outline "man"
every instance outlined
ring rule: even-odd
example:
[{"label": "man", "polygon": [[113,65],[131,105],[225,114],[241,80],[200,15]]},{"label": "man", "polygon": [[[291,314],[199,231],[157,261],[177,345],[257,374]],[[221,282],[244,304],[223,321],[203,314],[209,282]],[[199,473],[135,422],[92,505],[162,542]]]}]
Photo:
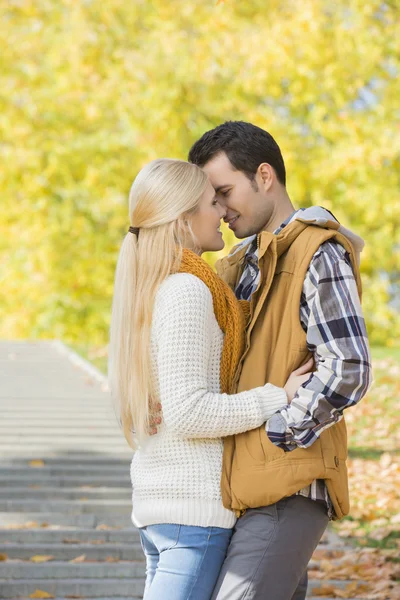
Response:
[{"label": "man", "polygon": [[237,381],[239,391],[262,385],[267,381],[281,386],[289,374],[313,355],[317,368],[292,402],[274,415],[263,428],[228,438],[224,445],[223,475],[221,484],[224,504],[240,514],[213,598],[219,600],[304,600],[307,589],[307,565],[330,519],[343,517],[349,511],[346,464],[347,444],[343,410],[354,405],[365,395],[371,380],[370,356],[359,296],[361,292],[358,253],[363,245],[362,240],[341,226],[328,211],[317,207],[295,211],[286,189],[285,165],[278,145],[269,133],[249,123],[227,122],[204,134],[190,150],[189,160],[205,169],[227,214],[225,220],[237,238],[247,238],[217,265],[218,273],[234,288],[238,299],[250,300],[251,313],[246,347]]}]

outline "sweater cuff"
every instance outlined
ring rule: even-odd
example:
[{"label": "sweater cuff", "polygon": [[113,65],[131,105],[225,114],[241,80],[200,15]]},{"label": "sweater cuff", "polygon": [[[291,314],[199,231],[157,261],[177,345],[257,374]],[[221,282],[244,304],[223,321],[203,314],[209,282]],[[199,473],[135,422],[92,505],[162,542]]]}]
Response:
[{"label": "sweater cuff", "polygon": [[267,420],[268,419],[283,407],[288,405],[287,395],[284,389],[273,385],[268,383],[263,388],[259,388],[262,390],[264,403],[263,410],[264,419]]}]

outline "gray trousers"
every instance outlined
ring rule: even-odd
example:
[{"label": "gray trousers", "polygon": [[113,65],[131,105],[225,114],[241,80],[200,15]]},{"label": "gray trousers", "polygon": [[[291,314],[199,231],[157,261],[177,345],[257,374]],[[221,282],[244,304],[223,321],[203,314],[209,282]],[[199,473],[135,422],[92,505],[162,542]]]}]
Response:
[{"label": "gray trousers", "polygon": [[323,504],[301,496],[290,496],[273,505],[249,510],[237,521],[226,557],[211,600],[304,600],[307,592],[307,565],[326,528],[328,521],[327,511]]}]

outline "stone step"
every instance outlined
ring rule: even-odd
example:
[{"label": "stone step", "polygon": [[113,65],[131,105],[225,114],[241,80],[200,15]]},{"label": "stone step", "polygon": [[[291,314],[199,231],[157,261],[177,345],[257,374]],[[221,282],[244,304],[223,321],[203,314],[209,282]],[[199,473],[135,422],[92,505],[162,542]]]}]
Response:
[{"label": "stone step", "polygon": [[85,598],[97,598],[107,596],[113,598],[117,596],[125,598],[135,596],[141,596],[144,588],[144,580],[131,578],[111,578],[109,579],[62,579],[54,580],[44,579],[26,580],[22,579],[10,580],[0,580],[0,598],[4,599],[21,598],[27,598],[37,590],[45,591],[55,596],[66,596],[73,597],[79,596]]},{"label": "stone step", "polygon": [[50,529],[41,528],[19,529],[0,529],[0,543],[49,544],[49,543],[60,544],[69,544],[73,545],[85,543],[99,543],[97,542],[110,543],[134,544],[139,542],[140,538],[138,530],[132,526],[124,529],[98,529],[86,528]]},{"label": "stone step", "polygon": [[[357,583],[357,587],[363,587],[368,583],[363,580],[336,580],[324,579],[318,580],[314,579],[310,579],[308,583],[307,597],[311,597],[315,600],[314,589],[318,595],[318,589],[322,587],[331,587],[335,588],[339,590],[343,590],[351,583]],[[325,597],[326,600],[330,597]]]},{"label": "stone step", "polygon": [[[21,373],[21,367],[23,367],[23,377],[28,377],[36,373],[46,373],[49,377],[56,373],[62,373],[64,377],[70,376],[71,374],[75,373],[75,367],[69,363],[65,363],[70,367],[60,371],[60,364],[55,361],[45,362],[40,363],[34,362],[33,364],[31,360],[10,360],[8,361],[0,361],[0,374],[6,373],[7,374]],[[80,375],[83,376],[84,374],[81,370]]]},{"label": "stone step", "polygon": [[[59,433],[64,438],[69,436],[73,432],[82,436],[87,432],[101,429],[103,434],[107,437],[121,438],[124,442],[123,432],[113,418],[97,416],[94,418],[90,415],[79,415],[79,419],[74,417],[58,415],[51,418],[47,415],[37,419],[25,414],[25,411],[22,409],[29,426],[21,428],[18,422],[4,417],[3,412],[0,427],[0,438],[3,444],[9,443],[9,439],[3,438],[3,436],[11,437],[11,433],[14,436],[25,436],[32,443],[44,434],[46,443],[51,434],[57,435]],[[60,426],[59,420],[63,421],[62,426]],[[42,422],[46,419],[45,426]],[[70,444],[69,448],[74,448]]]},{"label": "stone step", "polygon": [[[62,426],[67,428],[82,426],[89,427],[93,425],[107,427],[115,433],[118,433],[123,436],[123,433],[119,426],[117,421],[114,416],[106,413],[101,413],[98,409],[90,410],[83,412],[79,411],[79,419],[69,411],[61,414],[59,410],[53,414],[50,410],[43,410],[43,414],[39,413],[35,410],[35,412],[30,414],[26,408],[20,408],[24,413],[24,417],[29,425],[29,427],[23,429],[29,434],[35,429],[39,428],[57,431],[62,420]],[[15,410],[8,413],[2,410],[2,418],[0,426],[3,430],[12,427],[15,432],[19,432],[21,424],[19,417],[15,416]]]},{"label": "stone step", "polygon": [[60,476],[41,474],[38,468],[30,476],[8,475],[4,476],[0,475],[0,486],[29,485],[49,484],[53,486],[78,487],[82,485],[90,485],[102,487],[106,486],[115,487],[131,487],[129,471],[123,476],[83,476],[76,476],[70,475]]},{"label": "stone step", "polygon": [[84,423],[77,415],[77,419],[71,419],[67,424],[64,420],[62,425],[52,427],[51,425],[47,424],[45,426],[38,424],[32,424],[28,427],[18,427],[16,424],[11,430],[9,426],[2,422],[0,426],[0,437],[5,442],[13,438],[22,438],[27,437],[31,440],[43,437],[59,436],[78,437],[88,435],[100,434],[106,437],[113,437],[118,438],[124,434],[117,428],[117,424],[111,421],[105,422],[101,424],[97,423],[93,420],[89,420]]},{"label": "stone step", "polygon": [[[70,437],[65,435],[58,437],[55,431],[53,437],[48,437],[43,441],[41,437],[21,436],[15,435],[14,438],[1,439],[0,448],[0,455],[13,456],[17,446],[19,446],[25,456],[29,456],[33,453],[47,454],[50,450],[54,452],[56,450],[61,453],[69,449],[69,451],[92,452],[102,453],[106,447],[108,455],[109,453],[116,450],[122,453],[130,449],[122,435],[107,436],[107,440],[94,436],[91,440],[86,436],[76,437],[71,441]],[[21,451],[17,451],[17,455],[21,455]]]},{"label": "stone step", "polygon": [[39,413],[47,411],[50,415],[55,416],[58,414],[70,416],[76,413],[72,412],[70,407],[74,408],[79,413],[95,416],[99,411],[99,414],[116,415],[110,398],[101,399],[98,395],[91,397],[79,397],[79,394],[73,398],[68,398],[58,397],[56,404],[52,396],[45,397],[43,395],[33,401],[30,397],[24,397],[22,396],[5,398],[0,396],[1,403],[7,414],[17,416],[19,410],[24,409],[33,417],[37,416]]},{"label": "stone step", "polygon": [[53,342],[43,341],[39,341],[5,340],[0,341],[0,361],[18,361],[41,362],[44,360],[47,362],[59,361],[58,353],[54,351]]},{"label": "stone step", "polygon": [[8,467],[6,466],[0,465],[0,476],[13,475],[21,475],[21,477],[33,475],[31,474],[47,476],[53,475],[58,476],[63,475],[72,475],[76,476],[97,475],[111,476],[115,475],[122,476],[128,472],[129,477],[129,466],[125,465],[106,466],[98,465],[94,465],[90,467],[86,465],[75,464],[62,466],[45,465],[40,467],[16,465]]},{"label": "stone step", "polygon": [[105,395],[103,399],[98,393],[92,396],[80,396],[79,393],[71,397],[58,396],[56,404],[52,395],[47,396],[43,395],[32,400],[31,396],[24,396],[20,395],[16,397],[13,396],[5,397],[0,396],[2,407],[15,414],[22,407],[26,408],[33,415],[37,415],[38,411],[45,410],[49,410],[51,414],[55,415],[59,413],[71,415],[71,406],[79,412],[90,412],[94,415],[97,410],[115,415],[111,399]]},{"label": "stone step", "polygon": [[[67,406],[70,405],[79,409],[79,404],[75,399],[80,398],[82,402],[89,404],[91,400],[94,405],[99,403],[99,389],[92,385],[88,385],[83,379],[81,382],[75,381],[73,377],[66,378],[66,377],[61,378],[56,375],[43,386],[37,386],[37,380],[38,374],[28,377],[24,377],[19,379],[14,387],[14,381],[15,377],[6,376],[2,375],[2,385],[6,389],[14,388],[11,394],[6,397],[4,392],[2,398],[2,404],[4,400],[15,402],[22,398],[24,402],[15,407],[19,408],[25,404],[31,407],[44,398],[48,398],[53,400],[53,404],[65,401]],[[65,399],[65,389],[69,389],[71,396]],[[42,377],[46,376],[45,370]]]},{"label": "stone step", "polygon": [[[50,455],[57,456],[74,456],[76,452],[83,453],[91,455],[95,452],[98,456],[102,456],[104,452],[104,444],[94,443],[84,445],[82,444],[74,448],[70,446],[55,441],[50,444],[29,444],[25,446],[10,444],[2,445],[0,440],[0,455],[2,461],[7,460],[14,460],[20,458],[26,460],[27,455],[33,458],[39,458]],[[119,447],[107,446],[107,458],[132,457],[132,451],[127,444]]]},{"label": "stone step", "polygon": [[52,512],[62,512],[67,515],[87,514],[90,513],[98,515],[111,514],[115,513],[122,514],[130,514],[132,510],[132,505],[130,500],[107,499],[76,500],[49,500],[45,501],[39,500],[33,500],[28,498],[20,500],[16,499],[10,500],[0,500],[0,511],[23,512],[37,512],[41,513]]},{"label": "stone step", "polygon": [[97,414],[90,413],[84,414],[79,413],[79,419],[69,413],[64,415],[57,414],[51,415],[47,414],[42,416],[36,414],[27,416],[24,411],[24,416],[29,423],[29,427],[21,428],[20,419],[13,416],[11,417],[2,412],[2,419],[0,425],[1,431],[10,431],[10,427],[15,431],[19,432],[23,431],[30,435],[33,429],[38,429],[54,431],[58,429],[62,420],[62,427],[68,429],[68,431],[72,428],[79,429],[77,428],[85,429],[93,426],[111,430],[115,433],[123,434],[114,418],[104,414],[104,416]]},{"label": "stone step", "polygon": [[45,466],[52,466],[56,467],[63,466],[72,466],[76,464],[82,465],[94,465],[107,467],[114,466],[129,466],[130,462],[130,457],[125,453],[120,456],[112,456],[87,453],[88,454],[75,454],[72,450],[70,454],[62,456],[54,454],[55,455],[47,455],[39,457],[13,457],[15,458],[4,457],[0,458],[0,466],[29,466],[29,462],[35,458],[39,458],[44,461]]},{"label": "stone step", "polygon": [[334,548],[346,549],[346,544],[344,540],[329,526],[324,533],[321,540],[319,545],[322,549],[326,549],[327,546]]},{"label": "stone step", "polygon": [[[138,542],[134,544],[110,543],[73,544],[67,543],[59,544],[53,543],[47,544],[34,542],[30,544],[24,542],[19,544],[11,543],[5,543],[0,545],[0,553],[6,554],[9,559],[17,559],[28,560],[35,555],[50,556],[54,557],[51,563],[53,565],[55,561],[68,561],[80,556],[85,555],[87,560],[94,561],[105,561],[110,557],[124,561],[143,561],[144,559],[141,544]],[[0,577],[6,578],[12,575],[2,575],[2,564],[0,561]],[[13,565],[17,568],[18,565]]]},{"label": "stone step", "polygon": [[68,514],[57,512],[45,513],[47,512],[8,512],[0,512],[0,527],[5,528],[19,526],[27,526],[33,523],[38,527],[57,526],[71,527],[94,528],[103,524],[108,526],[126,528],[131,525],[131,520],[129,514],[123,515],[112,513],[103,515],[87,514]]},{"label": "stone step", "polygon": [[31,500],[46,499],[51,499],[78,500],[83,498],[88,499],[119,499],[128,501],[131,497],[131,490],[128,486],[119,488],[107,487],[90,488],[86,486],[76,487],[78,488],[59,487],[59,488],[44,486],[29,486],[4,487],[0,488],[0,500],[5,499],[20,499],[28,496]]},{"label": "stone step", "polygon": [[[8,363],[0,361],[0,374],[3,380],[8,382],[6,389],[10,390],[13,395],[18,395],[18,390],[22,388],[26,394],[31,392],[30,388],[25,384],[34,378],[37,388],[47,392],[52,385],[58,386],[57,388],[60,395],[65,394],[65,390],[70,391],[69,387],[64,386],[65,382],[69,381],[82,393],[85,386],[95,388],[99,391],[102,385],[105,390],[108,386],[106,380],[102,383],[96,382],[94,378],[66,362],[64,369],[60,369],[60,365],[54,362],[49,364],[36,362],[31,364],[30,361],[19,362],[15,361],[9,361]],[[15,375],[19,377],[15,381]]]},{"label": "stone step", "polygon": [[[106,580],[111,578],[130,579],[136,578],[143,579],[145,575],[145,569],[144,560],[138,561],[87,563],[78,563],[54,561],[43,563],[19,562],[6,561],[0,563],[0,581],[9,579],[28,580],[52,580],[79,579],[83,580],[87,579],[91,580],[100,579]],[[80,556],[76,554],[73,558]]]},{"label": "stone step", "polygon": [[31,460],[42,460],[45,467],[52,467],[57,470],[62,467],[72,467],[76,465],[90,467],[94,466],[107,468],[122,467],[129,469],[131,460],[130,456],[122,455],[119,457],[115,457],[96,455],[72,455],[68,456],[33,456],[28,459],[26,457],[18,457],[10,458],[6,457],[0,458],[0,469],[5,467],[8,468],[20,467],[31,468],[29,464]]},{"label": "stone step", "polygon": [[123,448],[125,444],[124,439],[120,435],[109,430],[108,433],[98,433],[94,430],[87,430],[85,433],[81,432],[64,432],[58,436],[55,430],[49,430],[47,434],[38,434],[34,432],[29,434],[11,433],[13,434],[1,434],[2,444],[24,444],[25,449],[30,449],[30,445],[36,445],[38,441],[42,443],[56,444],[67,443],[71,446],[80,445],[77,447],[89,447],[94,444],[96,448],[103,448],[111,446]]},{"label": "stone step", "polygon": [[[108,595],[114,599],[117,595],[124,598],[128,597],[132,598],[133,594],[139,595],[143,592],[144,582],[144,578],[115,578],[93,579],[86,578],[72,579],[58,579],[53,576],[51,580],[46,578],[30,580],[22,579],[10,580],[0,579],[0,598],[5,598],[26,597],[38,590],[45,591],[57,597],[64,596],[81,596],[91,598],[99,598]],[[313,598],[316,600],[319,597],[313,596],[313,589],[321,587],[321,581],[312,580],[309,584],[308,598]],[[345,588],[349,582],[345,581],[328,580],[323,582],[326,585],[332,585],[339,589]],[[74,567],[81,567],[86,565],[79,565],[75,564]],[[356,582],[361,585],[366,582]],[[143,569],[143,565],[139,566]]]}]

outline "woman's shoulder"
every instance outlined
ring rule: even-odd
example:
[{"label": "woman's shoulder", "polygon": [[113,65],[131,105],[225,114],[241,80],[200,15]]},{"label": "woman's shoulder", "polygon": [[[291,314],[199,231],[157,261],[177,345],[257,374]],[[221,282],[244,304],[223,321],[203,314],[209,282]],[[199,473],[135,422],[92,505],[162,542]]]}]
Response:
[{"label": "woman's shoulder", "polygon": [[193,336],[194,342],[200,331],[207,328],[213,329],[217,323],[214,311],[212,295],[207,285],[196,276],[186,273],[178,273],[169,276],[161,285],[157,293],[153,315],[153,326],[155,336],[172,329],[177,336],[180,330],[184,338]]},{"label": "woman's shoulder", "polygon": [[212,302],[212,295],[207,285],[195,275],[188,273],[177,273],[168,276],[162,283],[159,288],[157,294],[157,302],[167,303],[176,301],[176,299],[183,303],[193,303],[197,304],[200,300],[207,303]]}]

